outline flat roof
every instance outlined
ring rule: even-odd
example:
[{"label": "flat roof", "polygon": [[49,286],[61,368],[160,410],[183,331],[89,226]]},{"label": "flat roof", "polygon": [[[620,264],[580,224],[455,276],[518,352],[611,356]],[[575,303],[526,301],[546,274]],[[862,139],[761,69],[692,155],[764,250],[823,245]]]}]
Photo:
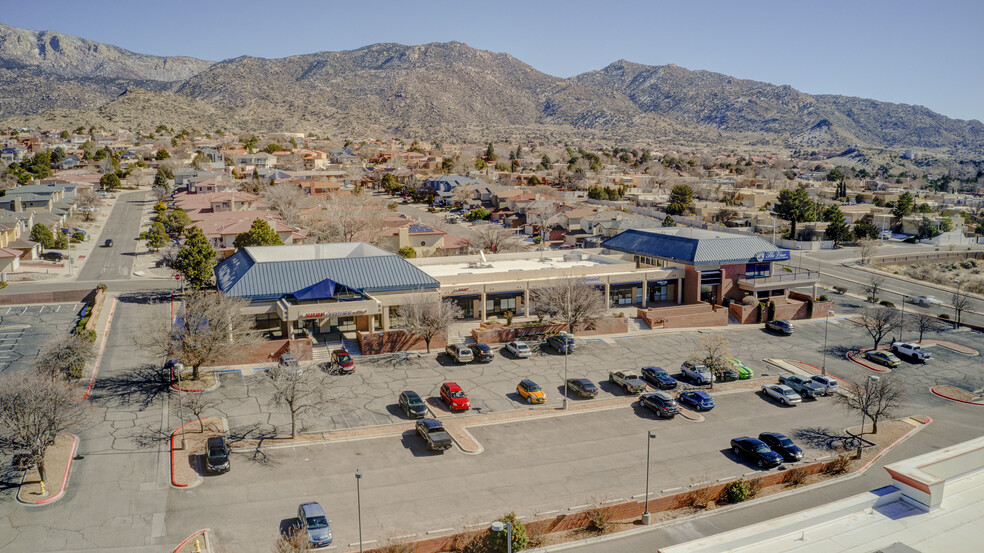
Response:
[{"label": "flat roof", "polygon": [[480,257],[474,255],[475,262],[457,261],[453,263],[420,265],[418,267],[427,274],[432,277],[450,276],[472,274],[492,274],[525,271],[538,271],[546,269],[572,269],[580,267],[593,267],[605,265],[612,265],[625,262],[618,260],[609,260],[600,256],[590,255],[583,255],[584,259],[570,259],[566,260],[562,257],[545,257],[541,259],[532,255],[528,257],[519,259],[493,259],[486,263],[482,263]]}]

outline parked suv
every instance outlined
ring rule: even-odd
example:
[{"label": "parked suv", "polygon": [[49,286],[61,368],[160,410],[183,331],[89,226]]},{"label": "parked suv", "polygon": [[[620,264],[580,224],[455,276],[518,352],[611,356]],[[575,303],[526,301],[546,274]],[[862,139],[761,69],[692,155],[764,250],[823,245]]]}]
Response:
[{"label": "parked suv", "polygon": [[40,255],[40,258],[45,260],[52,261],[62,261],[64,258],[64,253],[51,251],[49,252],[45,252]]},{"label": "parked suv", "polygon": [[313,547],[324,547],[330,545],[333,539],[332,533],[330,525],[331,521],[326,518],[324,511],[320,504],[316,502],[310,502],[299,505],[297,515],[299,522],[299,529],[307,535],[309,543]]},{"label": "parked suv", "polygon": [[471,362],[474,358],[473,354],[470,348],[463,344],[450,344],[446,346],[446,354],[459,363],[466,363]]},{"label": "parked suv", "polygon": [[793,332],[793,325],[789,321],[783,320],[775,320],[764,323],[766,330],[783,335],[791,335]]},{"label": "parked suv", "polygon": [[668,394],[664,392],[658,392],[650,394],[645,394],[640,397],[640,403],[654,412],[659,418],[672,418],[679,413],[679,406],[675,400]]},{"label": "parked suv", "polygon": [[574,352],[576,348],[573,337],[565,333],[550,336],[546,339],[546,343],[558,353],[565,354],[569,354]]},{"label": "parked suv", "polygon": [[217,436],[208,438],[206,452],[206,470],[213,473],[227,472],[230,468],[230,462],[229,457],[230,451],[223,436]]}]

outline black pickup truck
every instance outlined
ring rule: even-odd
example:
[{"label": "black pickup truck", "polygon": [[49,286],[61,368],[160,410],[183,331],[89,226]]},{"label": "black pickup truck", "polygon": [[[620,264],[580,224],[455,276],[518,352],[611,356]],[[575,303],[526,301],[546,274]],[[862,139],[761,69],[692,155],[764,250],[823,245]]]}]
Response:
[{"label": "black pickup truck", "polygon": [[423,438],[427,445],[428,449],[435,451],[441,451],[449,449],[452,445],[452,439],[450,435],[443,426],[440,421],[428,418],[422,418],[416,424],[416,432]]}]

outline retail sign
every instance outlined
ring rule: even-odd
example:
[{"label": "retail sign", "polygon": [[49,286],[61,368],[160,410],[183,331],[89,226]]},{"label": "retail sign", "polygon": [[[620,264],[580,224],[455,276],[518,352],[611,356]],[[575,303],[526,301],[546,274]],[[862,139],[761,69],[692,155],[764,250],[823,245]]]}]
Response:
[{"label": "retail sign", "polygon": [[333,312],[328,314],[335,317],[347,316],[362,315],[367,314],[368,310],[364,309],[356,310]]},{"label": "retail sign", "polygon": [[600,283],[602,278],[598,277],[584,277],[578,279],[578,283],[582,284],[589,283]]},{"label": "retail sign", "polygon": [[452,291],[453,294],[464,293],[470,291],[470,288],[465,287],[463,288],[457,288]]},{"label": "retail sign", "polygon": [[310,313],[302,314],[300,318],[303,319],[311,319],[320,318],[324,316],[325,315],[324,311],[319,313]]},{"label": "retail sign", "polygon": [[777,251],[773,251],[759,252],[754,258],[759,262],[790,260],[790,254],[789,250],[779,250]]},{"label": "retail sign", "polygon": [[669,283],[668,282],[667,280],[660,280],[655,282],[655,284],[659,286],[665,286]]}]

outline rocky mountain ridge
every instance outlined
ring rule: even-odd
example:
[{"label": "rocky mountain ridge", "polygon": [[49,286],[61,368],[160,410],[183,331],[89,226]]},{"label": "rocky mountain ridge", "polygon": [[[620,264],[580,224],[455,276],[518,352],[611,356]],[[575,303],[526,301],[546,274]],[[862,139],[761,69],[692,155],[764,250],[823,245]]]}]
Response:
[{"label": "rocky mountain ridge", "polygon": [[447,140],[476,140],[528,138],[547,140],[587,139],[626,142],[689,144],[744,144],[823,149],[859,144],[883,148],[920,148],[946,152],[980,152],[984,147],[984,124],[951,119],[923,107],[834,95],[810,95],[795,89],[672,65],[650,66],[619,60],[604,68],[565,79],[547,75],[507,54],[478,50],[459,42],[417,45],[375,44],[349,51],[324,52],[273,59],[244,56],[214,63],[198,59],[149,56],[57,33],[26,31],[0,24],[0,117],[13,126],[62,126],[74,118],[110,128],[158,124],[205,129],[314,132],[321,135],[359,137],[390,135]]}]

